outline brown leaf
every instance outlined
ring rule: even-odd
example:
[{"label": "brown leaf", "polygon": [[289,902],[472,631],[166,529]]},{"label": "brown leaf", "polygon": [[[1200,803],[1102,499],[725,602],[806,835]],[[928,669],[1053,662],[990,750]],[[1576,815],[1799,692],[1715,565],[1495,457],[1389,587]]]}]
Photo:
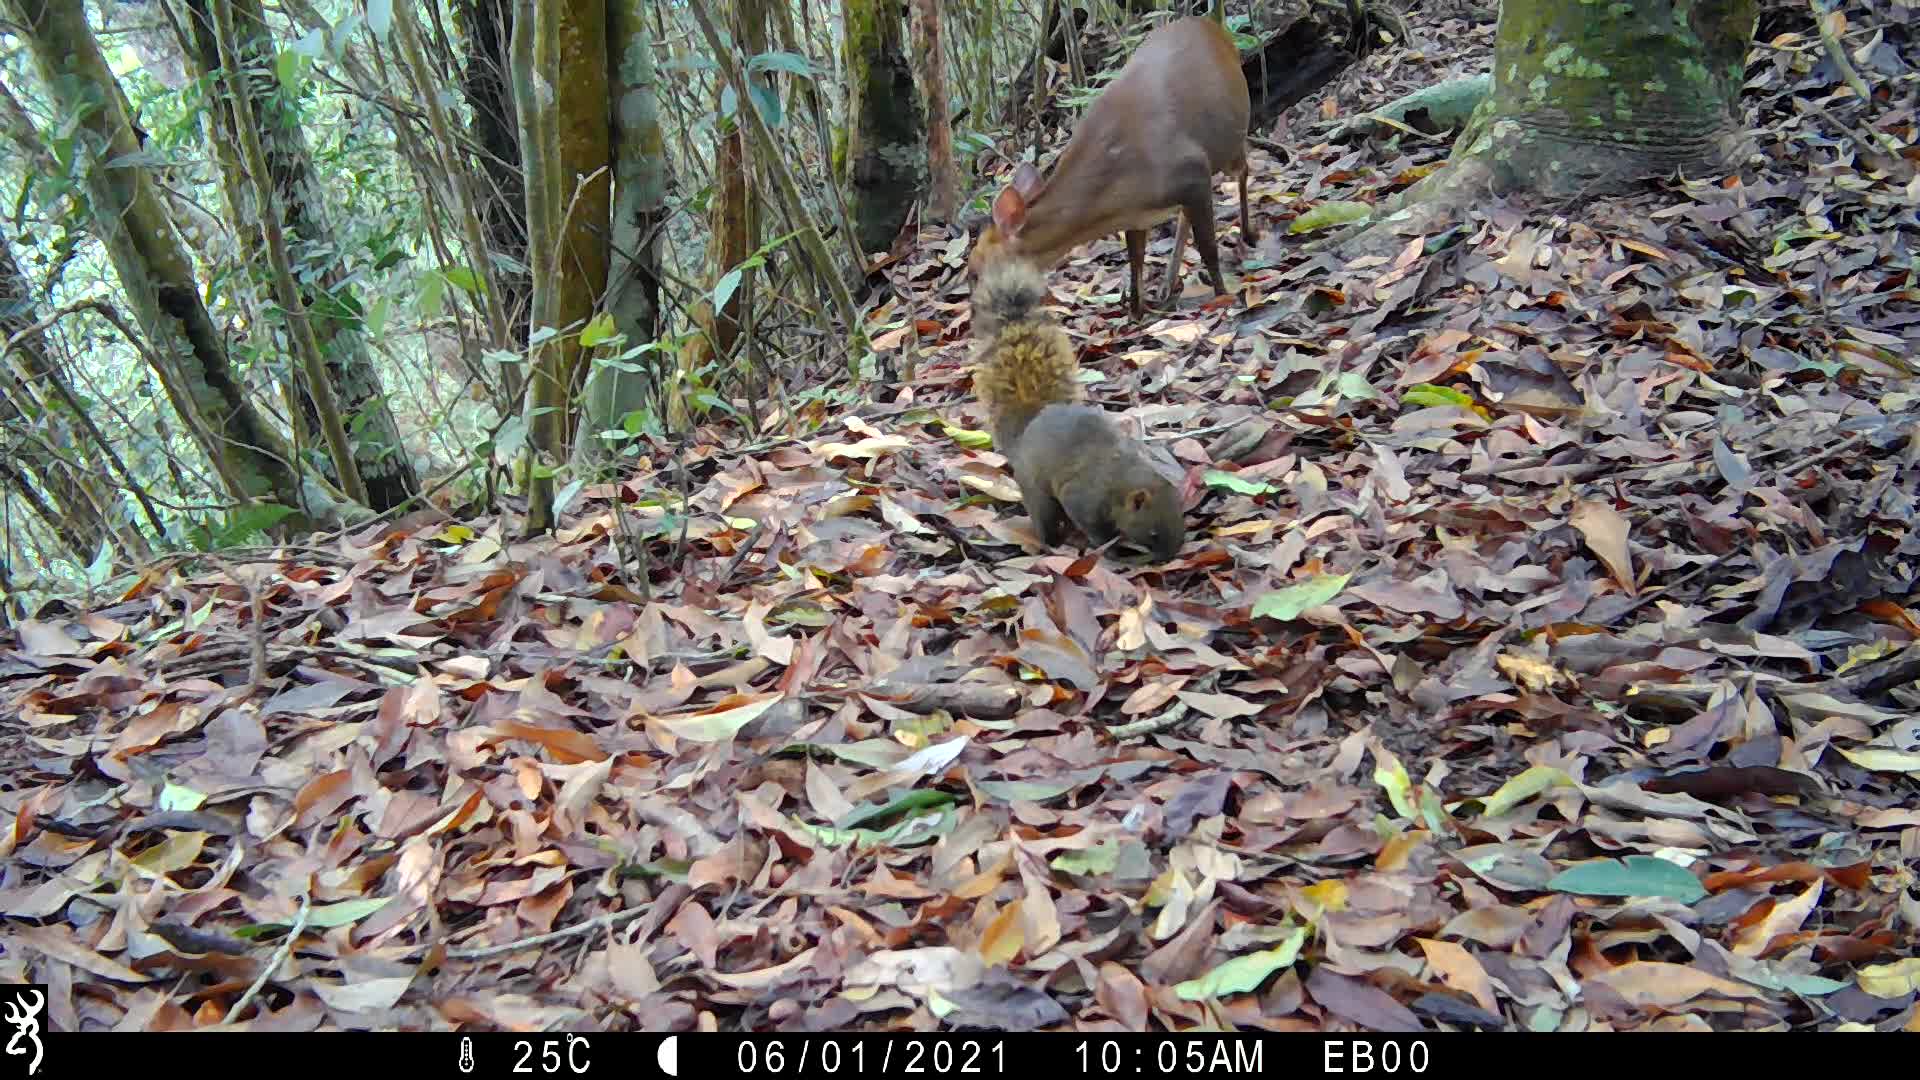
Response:
[{"label": "brown leaf", "polygon": [[1429,964],[1445,985],[1470,994],[1478,1005],[1490,1014],[1498,1014],[1498,1006],[1486,971],[1470,952],[1458,944],[1427,938],[1415,938]]},{"label": "brown leaf", "polygon": [[103,956],[73,939],[67,926],[55,924],[41,927],[16,925],[10,929],[9,953],[22,948],[43,954],[47,958],[66,963],[104,979],[136,984],[147,982],[150,977]]},{"label": "brown leaf", "polygon": [[1637,595],[1637,584],[1633,573],[1628,543],[1628,521],[1610,505],[1596,500],[1580,500],[1575,504],[1568,522],[1580,532],[1589,546],[1629,596]]},{"label": "brown leaf", "polygon": [[1762,992],[1752,986],[1710,974],[1692,966],[1658,961],[1634,961],[1589,976],[1590,980],[1602,983],[1632,1005],[1673,1008],[1703,996],[1712,996],[1748,1000],[1759,998]]}]

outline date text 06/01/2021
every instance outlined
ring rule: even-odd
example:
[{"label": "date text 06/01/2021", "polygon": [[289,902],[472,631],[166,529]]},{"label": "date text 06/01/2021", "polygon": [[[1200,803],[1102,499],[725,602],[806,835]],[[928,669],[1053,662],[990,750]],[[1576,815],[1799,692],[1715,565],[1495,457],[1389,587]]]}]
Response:
[{"label": "date text 06/01/2021", "polygon": [[950,1038],[871,1041],[863,1039],[840,1040],[828,1037],[796,1039],[791,1045],[780,1039],[765,1041],[743,1040],[737,1044],[735,1065],[742,1077],[818,1072],[885,1075],[895,1071],[904,1074],[1002,1074],[1006,1072],[1005,1045],[997,1040],[954,1039]]}]

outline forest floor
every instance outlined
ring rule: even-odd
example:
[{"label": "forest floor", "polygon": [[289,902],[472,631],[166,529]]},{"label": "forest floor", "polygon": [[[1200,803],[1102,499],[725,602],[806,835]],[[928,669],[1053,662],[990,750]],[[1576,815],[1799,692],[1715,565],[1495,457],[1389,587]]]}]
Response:
[{"label": "forest floor", "polygon": [[[1174,562],[1147,567],[1037,546],[971,397],[963,237],[935,233],[894,272],[920,299],[877,314],[921,332],[919,375],[895,400],[753,445],[718,431],[696,442],[684,515],[665,448],[642,475],[582,495],[556,538],[518,542],[518,520],[411,520],[339,539],[154,568],[121,597],[0,632],[3,980],[49,983],[52,1028],[195,1029],[240,1014],[241,1028],[695,1029],[1671,1029],[1920,1028],[1911,940],[1920,919],[1920,626],[1905,607],[1916,555],[1913,367],[1920,322],[1920,186],[1908,161],[1862,164],[1866,126],[1914,145],[1914,75],[1863,111],[1800,40],[1756,51],[1747,98],[1766,165],[1738,178],[1556,208],[1487,204],[1444,243],[1357,267],[1311,252],[1287,223],[1324,200],[1377,200],[1443,160],[1445,144],[1333,146],[1279,133],[1291,160],[1255,155],[1256,250],[1222,238],[1235,297],[1215,304],[1193,264],[1179,309],[1135,327],[1124,315],[1120,238],[1086,247],[1052,282],[1099,401],[1130,416],[1188,474],[1190,541]],[[1423,41],[1450,42],[1442,64],[1389,48],[1351,69],[1331,92],[1346,113],[1486,60],[1492,27],[1414,19]]]}]

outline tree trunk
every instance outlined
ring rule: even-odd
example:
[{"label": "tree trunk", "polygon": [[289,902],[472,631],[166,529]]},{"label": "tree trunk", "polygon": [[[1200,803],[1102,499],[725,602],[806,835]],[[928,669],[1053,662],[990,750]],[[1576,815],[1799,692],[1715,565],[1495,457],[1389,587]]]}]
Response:
[{"label": "tree trunk", "polygon": [[1758,10],[1756,0],[1637,0],[1603,5],[1575,0],[1510,0],[1502,5],[1496,39],[1492,96],[1460,138],[1465,156],[1488,164],[1498,185],[1557,195],[1613,188],[1639,179],[1681,172],[1698,176],[1724,171],[1744,154],[1744,127],[1738,114],[1738,98]]},{"label": "tree trunk", "polygon": [[921,75],[926,107],[928,180],[928,205],[931,216],[938,222],[948,222],[953,218],[958,188],[958,178],[953,154],[941,0],[914,0],[915,48],[921,58]]},{"label": "tree trunk", "polygon": [[555,525],[554,474],[571,456],[575,416],[572,403],[588,366],[581,336],[606,290],[610,260],[608,228],[611,216],[611,131],[607,48],[607,0],[535,0],[529,71],[515,73],[516,85],[543,83],[555,89],[551,97],[520,105],[522,157],[538,169],[543,182],[528,185],[530,241],[537,246],[549,235],[552,252],[534,267],[534,295],[540,302],[534,322],[555,332],[539,346],[529,385],[529,433],[536,458],[529,479],[529,533],[546,532]]},{"label": "tree trunk", "polygon": [[[654,45],[646,20],[648,0],[609,0],[609,47],[616,94],[613,122],[615,201],[612,214],[608,310],[627,351],[647,345],[658,336],[661,277],[661,236],[666,220],[667,161],[658,100]],[[658,353],[597,364],[587,378],[586,409],[591,431],[617,428],[627,415],[644,408],[657,383],[650,376],[662,370]],[[598,456],[601,448],[588,444],[588,455]]]},{"label": "tree trunk", "polygon": [[1374,226],[1335,241],[1346,257],[1397,249],[1409,233],[1443,229],[1462,207],[1489,193],[1531,192],[1552,197],[1587,197],[1615,192],[1639,180],[1679,173],[1698,177],[1720,174],[1738,164],[1748,150],[1738,99],[1758,10],[1756,0],[1627,0],[1605,5],[1577,0],[1508,0],[1501,6],[1490,92],[1458,138],[1447,166],[1411,187]]},{"label": "tree trunk", "polygon": [[268,425],[232,373],[222,336],[202,302],[193,266],[144,166],[110,164],[139,152],[119,89],[84,18],[83,6],[66,0],[11,0],[17,23],[39,68],[48,95],[65,115],[80,117],[76,130],[89,158],[84,177],[91,202],[90,225],[100,233],[137,319],[153,350],[156,371],[171,401],[213,463],[228,491],[236,498],[270,500],[296,512],[284,524],[296,530],[313,528],[315,514],[336,517],[345,507],[314,504],[321,493],[306,485],[278,431]]},{"label": "tree trunk", "polygon": [[843,4],[845,64],[849,98],[846,121],[850,132],[846,156],[849,178],[851,216],[862,251],[869,254],[888,250],[927,186],[923,112],[904,49],[903,12],[899,0],[848,0]]},{"label": "tree trunk", "polygon": [[511,0],[457,0],[453,8],[468,42],[461,75],[461,90],[471,113],[470,130],[479,150],[479,165],[489,182],[476,193],[477,207],[491,253],[519,268],[495,265],[495,283],[500,289],[516,347],[526,347],[530,298],[525,197],[515,111],[507,75],[514,9]]},{"label": "tree trunk", "polygon": [[[272,67],[276,52],[259,0],[212,0],[231,4],[236,53],[247,71],[244,78],[230,78],[221,64],[209,0],[187,0],[185,6],[193,56],[201,76],[219,76],[224,94],[209,95],[214,150],[221,169],[231,225],[240,241],[241,257],[264,296],[272,292],[263,270],[270,263],[264,215],[279,212],[289,253],[298,267],[299,295],[321,353],[327,377],[343,415],[354,431],[353,457],[373,508],[382,511],[399,505],[419,490],[418,477],[405,451],[363,328],[364,310],[335,253],[339,249],[325,211],[325,193],[314,170],[296,103],[278,94]],[[233,95],[247,93],[279,206],[261,207],[238,151],[243,141]],[[290,397],[309,446],[317,446],[323,422],[313,393],[294,379]],[[314,454],[311,462],[337,483],[341,480],[324,454]],[[292,356],[291,333],[282,333],[278,352]],[[262,344],[275,347],[271,334]]]},{"label": "tree trunk", "polygon": [[[754,192],[744,122],[737,111],[754,106],[749,100],[735,100],[735,115],[723,121],[724,129],[716,151],[714,193],[710,208],[709,281],[716,282],[747,260],[758,244],[759,201]],[[712,317],[712,354],[721,361],[730,356],[744,326],[743,307],[750,292],[749,269]],[[766,52],[766,4],[757,0],[732,0],[733,37],[748,58]],[[771,94],[771,82],[762,74],[754,73],[749,65],[747,76],[758,93]],[[717,81],[721,96],[729,96],[724,79]]]}]

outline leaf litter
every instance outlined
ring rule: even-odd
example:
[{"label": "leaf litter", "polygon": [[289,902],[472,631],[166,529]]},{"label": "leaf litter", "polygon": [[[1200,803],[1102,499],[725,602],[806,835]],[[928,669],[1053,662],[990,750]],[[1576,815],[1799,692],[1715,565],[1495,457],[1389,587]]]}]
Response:
[{"label": "leaf litter", "polygon": [[[1872,162],[1833,120],[1838,77],[1784,49],[1756,48],[1747,92],[1766,165],[1737,182],[1675,184],[1566,215],[1496,203],[1391,261],[1346,265],[1283,226],[1378,200],[1439,160],[1445,147],[1289,141],[1290,162],[1256,152],[1253,189],[1265,239],[1244,257],[1234,303],[1212,304],[1191,264],[1182,304],[1138,329],[1125,321],[1119,239],[1084,248],[1053,280],[1098,400],[1120,409],[1184,471],[1195,537],[1171,564],[1148,568],[1036,545],[968,388],[964,245],[929,229],[903,277],[921,292],[876,316],[910,321],[926,363],[895,404],[743,451],[713,430],[695,434],[682,505],[669,446],[624,481],[585,491],[557,536],[526,543],[499,519],[454,523],[426,513],[317,546],[225,555],[247,578],[186,560],[157,565],[96,610],[47,610],[0,637],[5,752],[4,977],[49,983],[51,1026],[73,1029],[916,1029],[1920,1029],[1912,938],[1920,917],[1920,631],[1907,607],[1916,553],[1913,355],[1920,318],[1914,95],[1876,103],[1867,122],[1909,150]],[[1432,73],[1396,48],[1360,62],[1321,115],[1383,102]],[[1417,28],[1486,48],[1490,28],[1414,14]]]}]

